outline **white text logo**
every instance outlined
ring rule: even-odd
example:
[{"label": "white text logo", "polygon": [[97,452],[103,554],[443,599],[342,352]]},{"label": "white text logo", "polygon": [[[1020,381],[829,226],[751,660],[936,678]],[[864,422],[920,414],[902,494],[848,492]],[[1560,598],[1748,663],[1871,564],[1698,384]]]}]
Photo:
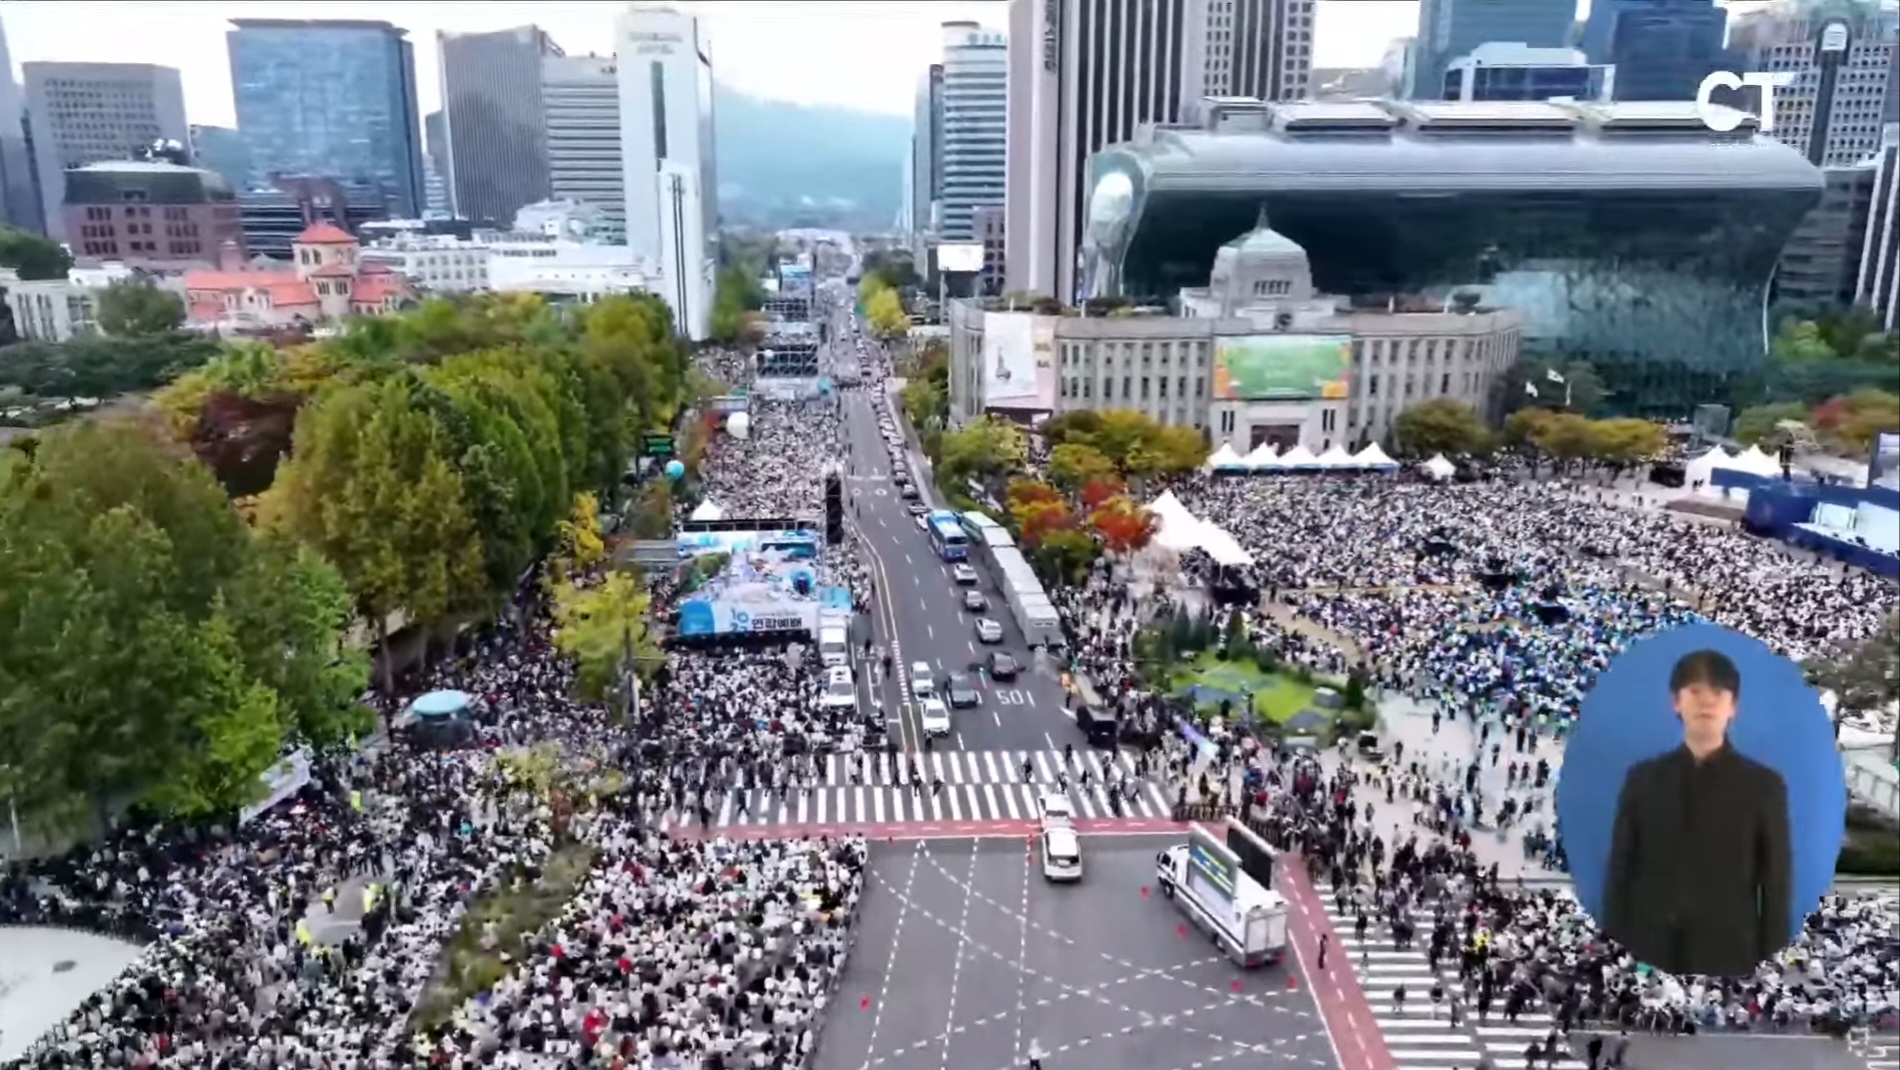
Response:
[{"label": "white text logo", "polygon": [[1737,90],[1752,86],[1760,90],[1760,111],[1756,118],[1762,132],[1774,131],[1776,90],[1792,83],[1797,76],[1792,72],[1754,72],[1738,75],[1732,72],[1718,71],[1707,76],[1700,84],[1696,97],[1698,115],[1711,130],[1726,133],[1739,128],[1747,114],[1737,110],[1712,104],[1711,97],[1716,89]]}]

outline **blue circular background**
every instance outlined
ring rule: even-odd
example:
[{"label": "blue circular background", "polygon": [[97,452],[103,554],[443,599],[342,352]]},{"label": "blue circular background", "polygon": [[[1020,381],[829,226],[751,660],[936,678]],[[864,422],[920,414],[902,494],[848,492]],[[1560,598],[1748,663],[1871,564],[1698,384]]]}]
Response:
[{"label": "blue circular background", "polygon": [[1695,624],[1658,633],[1635,642],[1612,661],[1584,698],[1576,727],[1564,752],[1553,800],[1578,902],[1596,919],[1602,916],[1604,884],[1619,794],[1630,766],[1681,745],[1683,731],[1668,699],[1668,680],[1679,657],[1709,648],[1729,656],[1740,671],[1741,691],[1728,739],[1738,752],[1779,772],[1786,787],[1794,858],[1790,932],[1796,935],[1831,885],[1845,833],[1847,787],[1831,721],[1798,665],[1753,638],[1714,624]]}]

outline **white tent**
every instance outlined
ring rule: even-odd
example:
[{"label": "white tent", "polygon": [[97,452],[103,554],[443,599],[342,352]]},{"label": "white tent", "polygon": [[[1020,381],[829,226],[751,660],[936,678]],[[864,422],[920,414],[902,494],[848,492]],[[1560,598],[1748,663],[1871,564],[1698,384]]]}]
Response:
[{"label": "white tent", "polygon": [[1205,464],[1206,469],[1212,471],[1231,469],[1237,469],[1246,467],[1246,462],[1230,444],[1223,443],[1208,459]]},{"label": "white tent", "polygon": [[1382,449],[1376,442],[1369,445],[1352,458],[1359,467],[1371,470],[1390,470],[1395,469],[1399,466]]},{"label": "white tent", "polygon": [[1730,466],[1733,458],[1722,446],[1718,445],[1702,455],[1688,462],[1685,466],[1685,483],[1692,485],[1697,484],[1708,485],[1713,471],[1717,468]]},{"label": "white tent", "polygon": [[1214,559],[1217,564],[1224,566],[1241,566],[1254,564],[1254,557],[1243,549],[1231,535],[1219,526],[1203,522],[1200,547]]},{"label": "white tent", "polygon": [[1761,476],[1774,476],[1780,474],[1781,468],[1778,462],[1760,450],[1758,446],[1751,445],[1748,449],[1736,456],[1727,464],[1718,466],[1737,469]]},{"label": "white tent", "polygon": [[1158,518],[1158,525],[1153,540],[1153,545],[1172,550],[1180,551],[1200,546],[1205,526],[1170,492],[1165,492],[1146,508]]},{"label": "white tent", "polygon": [[1281,467],[1290,468],[1312,468],[1317,467],[1317,459],[1304,445],[1296,444],[1278,459]]},{"label": "white tent", "polygon": [[1342,446],[1334,445],[1323,453],[1317,459],[1317,464],[1323,469],[1342,470],[1351,469],[1359,467],[1352,456]]},{"label": "white tent", "polygon": [[1270,470],[1279,466],[1275,447],[1270,443],[1263,443],[1245,456],[1243,463],[1250,469],[1257,471]]},{"label": "white tent", "polygon": [[724,519],[725,515],[724,510],[712,500],[708,499],[701,502],[691,513],[689,519],[693,521],[718,521]]},{"label": "white tent", "polygon": [[1421,464],[1419,468],[1432,478],[1441,481],[1449,478],[1456,473],[1456,466],[1441,454],[1437,454]]}]

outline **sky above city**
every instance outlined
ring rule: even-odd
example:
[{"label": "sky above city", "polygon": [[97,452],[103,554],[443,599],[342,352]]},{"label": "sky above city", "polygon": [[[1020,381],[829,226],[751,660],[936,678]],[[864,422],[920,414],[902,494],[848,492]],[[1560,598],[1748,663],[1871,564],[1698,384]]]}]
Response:
[{"label": "sky above city", "polygon": [[[569,55],[611,52],[613,21],[623,2],[473,3],[268,2],[213,4],[167,0],[8,0],[0,9],[14,65],[32,61],[149,62],[181,69],[189,116],[194,124],[231,125],[234,116],[224,35],[231,17],[384,19],[408,30],[416,49],[422,111],[439,107],[439,66],[434,41],[437,31],[483,31],[534,23],[546,29]],[[1007,23],[1007,3],[940,0],[859,0],[855,2],[712,0],[675,5],[704,17],[713,41],[716,78],[748,94],[797,103],[835,105],[908,116],[918,76],[941,55],[939,25],[945,20],[970,19],[1000,29]],[[1419,17],[1417,0],[1318,0],[1315,63],[1316,67],[1376,67],[1394,40],[1410,35]],[[1580,15],[1587,13],[1589,0],[1579,0]]]},{"label": "sky above city", "polygon": [[[13,62],[44,61],[146,62],[180,68],[190,120],[195,123],[229,125],[234,117],[224,35],[231,17],[379,19],[407,29],[416,49],[422,110],[439,107],[439,69],[434,42],[437,31],[487,31],[535,22],[548,31],[568,54],[611,52],[613,20],[626,3],[402,3],[325,2],[183,3],[166,0],[10,0],[0,7]],[[940,23],[967,18],[1001,30],[1008,20],[1006,3],[911,0],[848,2],[718,0],[675,5],[704,17],[713,43],[715,75],[723,83],[749,94],[799,103],[837,105],[908,116],[918,76],[940,56]],[[1376,66],[1392,40],[1416,24],[1418,4],[1412,0],[1320,0],[1315,64],[1322,67]]]}]

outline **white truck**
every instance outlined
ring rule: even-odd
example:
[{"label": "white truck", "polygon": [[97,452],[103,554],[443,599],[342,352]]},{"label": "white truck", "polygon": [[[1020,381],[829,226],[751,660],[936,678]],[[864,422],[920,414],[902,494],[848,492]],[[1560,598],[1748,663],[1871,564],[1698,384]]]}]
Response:
[{"label": "white truck", "polygon": [[822,665],[827,668],[848,667],[851,661],[850,652],[850,614],[827,608],[820,613],[817,640],[817,645]]},{"label": "white truck", "polygon": [[[1203,931],[1238,965],[1249,968],[1279,961],[1288,944],[1288,903],[1277,892],[1262,886],[1235,864],[1230,853],[1226,859],[1194,854],[1202,847],[1198,840],[1165,849],[1156,856],[1157,881],[1164,896]],[[1230,885],[1231,893],[1221,885]]]}]

